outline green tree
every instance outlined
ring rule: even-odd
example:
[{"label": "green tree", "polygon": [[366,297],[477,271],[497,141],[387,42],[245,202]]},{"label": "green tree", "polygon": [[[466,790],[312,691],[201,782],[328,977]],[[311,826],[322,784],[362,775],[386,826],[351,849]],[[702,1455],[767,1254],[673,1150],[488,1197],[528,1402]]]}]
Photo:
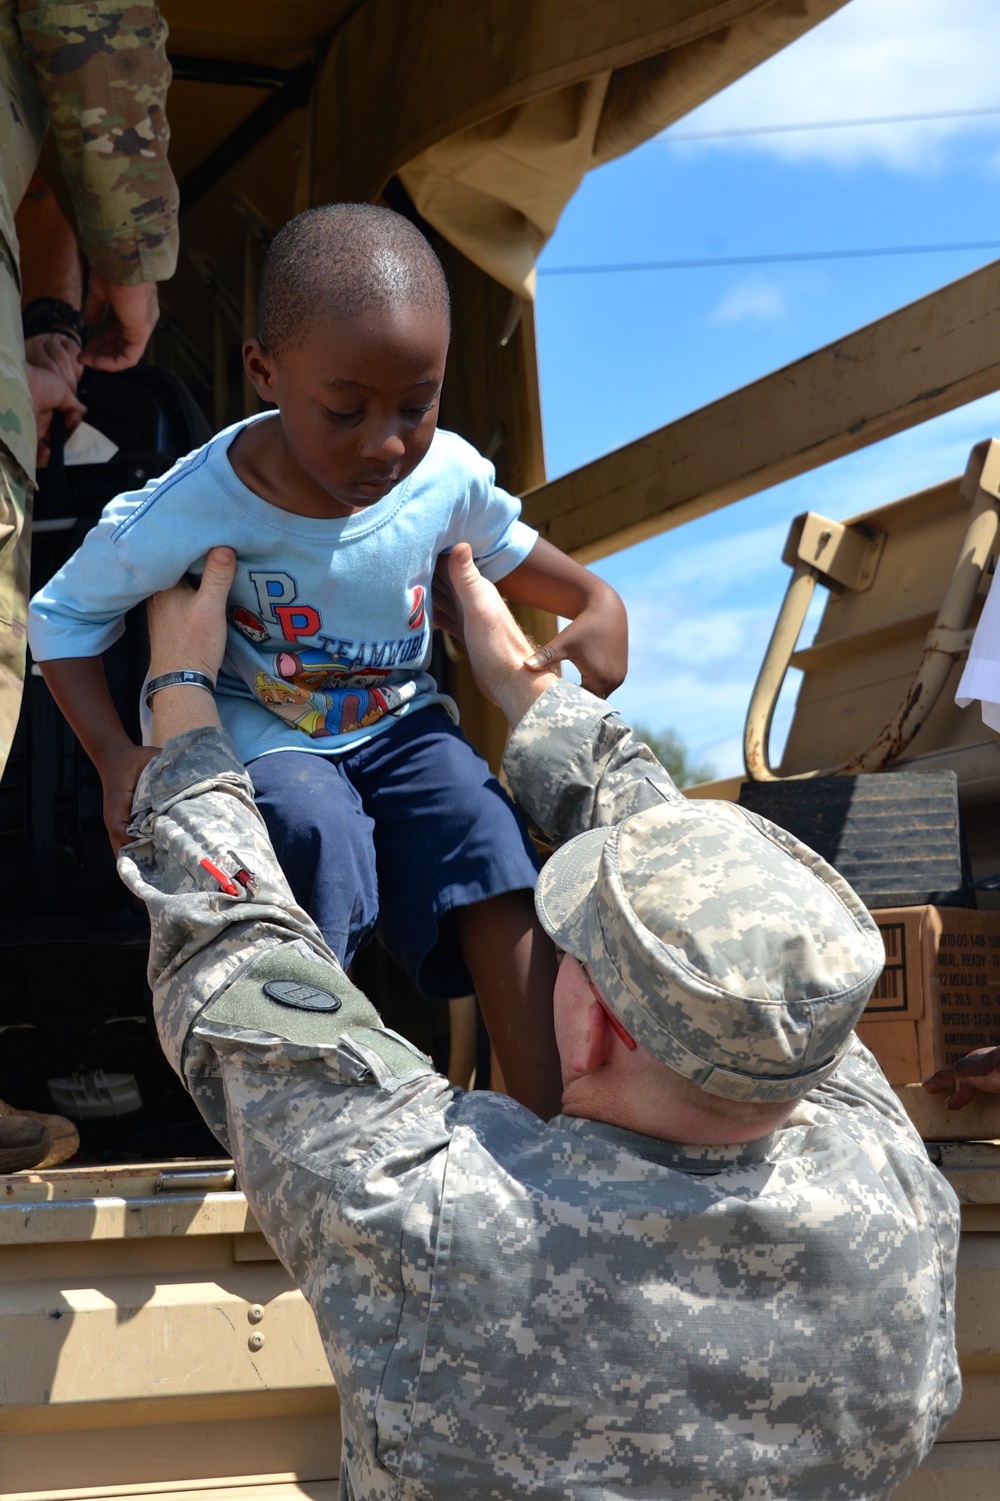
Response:
[{"label": "green tree", "polygon": [[714,779],[716,775],[715,767],[706,762],[693,763],[688,750],[678,733],[670,728],[655,732],[642,725],[634,725],[634,731],[638,738],[648,745],[657,758],[666,769],[678,787],[683,787]]}]

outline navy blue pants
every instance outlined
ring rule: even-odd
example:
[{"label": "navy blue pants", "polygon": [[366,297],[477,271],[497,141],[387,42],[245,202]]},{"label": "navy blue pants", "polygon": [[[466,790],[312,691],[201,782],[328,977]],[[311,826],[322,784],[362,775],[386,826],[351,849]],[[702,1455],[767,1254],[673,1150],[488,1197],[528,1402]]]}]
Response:
[{"label": "navy blue pants", "polygon": [[372,739],[338,757],[284,750],[258,758],[248,766],[258,806],[295,898],[312,916],[345,969],[359,948],[376,934],[425,995],[443,998],[465,994],[474,989],[451,925],[440,926],[450,911],[507,892],[534,888],[539,863],[517,812],[489,768],[439,705],[414,712]]}]

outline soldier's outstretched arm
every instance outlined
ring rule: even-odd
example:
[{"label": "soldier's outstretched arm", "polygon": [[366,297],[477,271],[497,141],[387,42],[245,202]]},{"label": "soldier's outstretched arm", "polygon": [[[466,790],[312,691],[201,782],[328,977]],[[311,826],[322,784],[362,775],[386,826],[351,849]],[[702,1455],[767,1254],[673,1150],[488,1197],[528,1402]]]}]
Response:
[{"label": "soldier's outstretched arm", "polygon": [[[424,1056],[381,1026],[376,1010],[350,982],[287,886],[254,802],[251,781],[220,726],[212,692],[191,683],[163,687],[153,694],[154,729],[164,748],[139,779],[133,807],[132,841],[119,856],[119,871],[127,886],[146,903],[152,924],[149,972],[160,1042],[215,1135],[232,1151],[241,1185],[262,1228],[308,1296],[316,1270],[339,1263],[335,1285],[314,1305],[324,1335],[338,1327],[345,1341],[347,1310],[357,1308],[360,1296],[350,1257],[337,1251],[340,1228],[371,1192],[364,1166],[373,1147],[380,1157],[379,1194],[396,1184],[402,1201],[424,1194],[429,1222],[435,1212],[435,1152],[449,1143],[447,1113],[453,1092]],[[232,549],[216,548],[209,553],[198,591],[181,584],[150,601],[151,680],[184,671],[213,683],[225,645],[225,604],[236,563]],[[385,1277],[399,1275],[399,1229],[393,1240],[368,1246],[367,1260],[386,1254]]]}]

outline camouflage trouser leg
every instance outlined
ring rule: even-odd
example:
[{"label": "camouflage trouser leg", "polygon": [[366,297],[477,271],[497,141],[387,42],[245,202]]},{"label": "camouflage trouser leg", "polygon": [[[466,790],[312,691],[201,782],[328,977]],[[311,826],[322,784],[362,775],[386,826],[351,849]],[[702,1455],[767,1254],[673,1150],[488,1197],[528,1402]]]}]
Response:
[{"label": "camouflage trouser leg", "polygon": [[9,454],[0,447],[0,776],[5,767],[19,716],[25,668],[27,606],[29,594],[31,514],[33,488],[24,472]]}]

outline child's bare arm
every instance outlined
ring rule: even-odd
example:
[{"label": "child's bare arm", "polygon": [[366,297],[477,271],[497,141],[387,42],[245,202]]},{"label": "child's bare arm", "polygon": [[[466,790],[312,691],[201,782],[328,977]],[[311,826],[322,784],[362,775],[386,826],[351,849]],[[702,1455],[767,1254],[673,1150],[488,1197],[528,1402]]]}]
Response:
[{"label": "child's bare arm", "polygon": [[530,659],[528,665],[537,669],[549,668],[561,660],[571,660],[579,669],[584,687],[604,698],[623,682],[627,671],[628,634],[625,607],[613,588],[540,537],[525,561],[499,582],[498,587],[508,600],[544,609],[570,619],[570,624]]},{"label": "child's bare arm", "polygon": [[127,840],[126,828],[130,817],[133,792],[141,770],[157,753],[157,748],[136,746],[126,732],[108,690],[102,659],[98,656],[56,659],[39,663],[40,670],[53,697],[99,772],[104,790],[104,817],[115,854]]}]

